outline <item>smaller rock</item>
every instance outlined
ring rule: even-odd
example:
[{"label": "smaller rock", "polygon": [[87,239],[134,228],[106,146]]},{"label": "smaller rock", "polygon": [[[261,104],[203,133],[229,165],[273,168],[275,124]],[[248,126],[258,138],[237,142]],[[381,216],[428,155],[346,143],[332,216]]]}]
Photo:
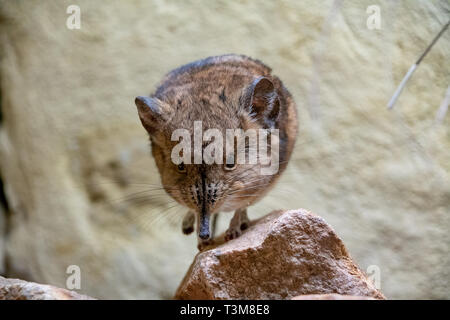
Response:
[{"label": "smaller rock", "polygon": [[0,276],[0,300],[94,300],[94,298],[76,293],[76,292],[48,285],[44,285],[32,282],[29,282],[17,279],[8,279]]},{"label": "smaller rock", "polygon": [[350,257],[344,245],[331,227],[321,218],[303,209],[286,211],[276,211],[254,222],[239,238],[214,246],[198,253],[175,295],[175,299],[291,299],[299,295],[338,294],[345,296],[360,296],[384,299],[383,294],[376,289]]}]

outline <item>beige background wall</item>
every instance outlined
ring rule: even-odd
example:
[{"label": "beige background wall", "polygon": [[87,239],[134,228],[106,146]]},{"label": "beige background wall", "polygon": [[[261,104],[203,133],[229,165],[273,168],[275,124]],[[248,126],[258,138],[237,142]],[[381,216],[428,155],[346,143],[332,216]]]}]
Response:
[{"label": "beige background wall", "polygon": [[[179,229],[183,209],[169,207],[162,191],[147,191],[160,181],[149,153],[147,138],[138,120],[133,101],[135,96],[150,93],[163,75],[174,67],[207,56],[234,52],[252,56],[269,64],[294,95],[298,105],[300,124],[299,138],[292,161],[278,187],[262,202],[250,210],[250,217],[261,216],[273,209],[303,207],[323,216],[344,240],[351,254],[364,270],[371,265],[377,265],[381,272],[381,289],[389,298],[450,298],[450,113],[441,124],[434,124],[435,114],[450,83],[450,30],[436,45],[413,76],[393,111],[386,111],[386,104],[404,74],[449,17],[448,1],[113,1],[0,1],[0,36],[1,50],[0,73],[2,121],[0,132],[0,169],[10,210],[9,214],[0,211],[6,226],[0,245],[5,241],[4,259],[3,274],[65,287],[67,265],[79,265],[82,273],[81,292],[100,298],[170,298],[196,252],[195,236],[184,237]],[[381,7],[381,31],[366,28],[366,7],[374,4]],[[66,7],[77,3],[81,9],[81,30],[67,30]]]}]

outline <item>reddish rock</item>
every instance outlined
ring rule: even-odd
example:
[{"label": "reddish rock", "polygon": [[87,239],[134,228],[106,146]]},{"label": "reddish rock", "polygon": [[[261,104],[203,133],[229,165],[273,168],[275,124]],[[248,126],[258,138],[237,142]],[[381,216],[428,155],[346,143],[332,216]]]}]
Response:
[{"label": "reddish rock", "polygon": [[321,218],[303,209],[286,211],[276,211],[254,222],[239,238],[208,248],[197,255],[175,294],[175,299],[291,299],[299,295],[330,294],[371,297],[378,299],[384,298],[352,260],[342,242],[330,226]]},{"label": "reddish rock", "polygon": [[48,285],[44,285],[32,282],[29,282],[17,279],[8,279],[0,276],[0,300],[93,300],[93,298],[76,293],[76,292]]}]

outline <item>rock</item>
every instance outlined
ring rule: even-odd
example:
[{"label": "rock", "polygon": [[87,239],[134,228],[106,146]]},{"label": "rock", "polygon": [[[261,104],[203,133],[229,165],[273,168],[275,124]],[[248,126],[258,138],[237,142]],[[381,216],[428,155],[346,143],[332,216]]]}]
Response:
[{"label": "rock", "polygon": [[32,282],[29,282],[17,279],[8,279],[0,276],[0,300],[94,300],[94,298],[71,291],[49,285],[45,285]]},{"label": "rock", "polygon": [[332,294],[314,294],[312,295],[302,295],[292,298],[292,300],[374,300],[376,299],[372,297],[362,296],[352,296],[348,295]]},{"label": "rock", "polygon": [[286,211],[276,211],[257,221],[238,238],[198,253],[175,295],[175,299],[289,299],[300,295],[323,294],[336,294],[354,296],[363,296],[384,299],[383,294],[376,289],[351,259],[343,243],[328,224],[321,218],[303,209]]}]

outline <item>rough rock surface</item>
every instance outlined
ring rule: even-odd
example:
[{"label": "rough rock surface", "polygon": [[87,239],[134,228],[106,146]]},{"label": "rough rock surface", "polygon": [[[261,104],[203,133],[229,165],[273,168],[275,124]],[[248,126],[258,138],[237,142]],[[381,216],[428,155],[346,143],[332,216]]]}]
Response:
[{"label": "rough rock surface", "polygon": [[351,259],[344,245],[329,225],[321,218],[305,210],[275,211],[256,222],[238,238],[206,250],[198,254],[177,291],[175,299],[290,299],[298,295],[317,294],[337,294],[355,296],[366,296],[380,299],[384,298]]},{"label": "rough rock surface", "polygon": [[76,293],[76,292],[52,286],[29,282],[17,279],[8,279],[0,276],[0,300],[91,300],[94,298]]},{"label": "rough rock surface", "polygon": [[[195,236],[186,237],[179,232],[183,210],[171,209],[159,191],[132,195],[160,182],[155,166],[149,155],[148,139],[137,117],[133,97],[151,92],[166,72],[182,64],[207,56],[232,52],[249,55],[266,62],[283,81],[297,102],[300,122],[299,136],[290,165],[276,188],[258,205],[248,210],[251,219],[276,209],[305,207],[321,215],[333,226],[363,270],[374,264],[381,270],[381,287],[386,296],[399,299],[450,298],[450,113],[439,126],[433,122],[449,83],[450,29],[446,32],[417,69],[392,111],[386,110],[386,104],[404,74],[448,19],[448,1],[404,1],[374,0],[318,1],[314,0],[256,1],[115,1],[99,4],[95,0],[0,1],[0,77],[1,81],[0,169],[10,210],[6,242],[7,276],[64,286],[67,266],[74,264],[81,268],[83,293],[100,298],[120,298],[155,299],[172,297],[197,251]],[[81,30],[66,29],[66,9],[73,3],[81,8]],[[368,30],[366,8],[378,4],[381,16],[381,30]],[[224,214],[218,224],[223,230],[231,215]]]}]

